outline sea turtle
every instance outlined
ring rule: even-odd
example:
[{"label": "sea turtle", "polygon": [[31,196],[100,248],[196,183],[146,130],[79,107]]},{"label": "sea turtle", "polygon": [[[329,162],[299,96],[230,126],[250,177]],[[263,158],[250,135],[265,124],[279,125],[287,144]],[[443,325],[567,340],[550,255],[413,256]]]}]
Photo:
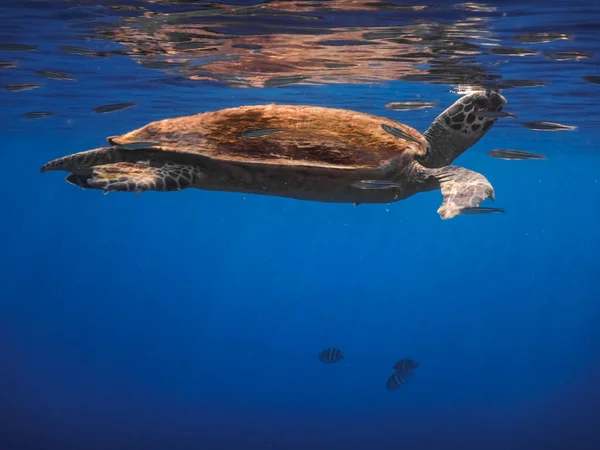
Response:
[{"label": "sea turtle", "polygon": [[[497,119],[491,111],[501,111],[506,100],[498,91],[476,91],[464,96],[439,115],[423,134],[408,126],[390,119],[348,110],[323,107],[274,104],[231,108],[152,122],[134,131],[107,139],[110,146],[72,154],[52,161],[42,167],[40,171],[59,170],[70,171],[65,181],[83,188],[109,191],[172,191],[190,188],[271,195],[314,201],[353,203],[387,203],[407,198],[418,192],[441,189],[444,199],[438,212],[443,219],[452,218],[466,208],[474,208],[487,198],[494,198],[494,189],[484,175],[450,164],[460,155],[479,140],[493,125]],[[486,110],[485,118],[476,114]]]}]

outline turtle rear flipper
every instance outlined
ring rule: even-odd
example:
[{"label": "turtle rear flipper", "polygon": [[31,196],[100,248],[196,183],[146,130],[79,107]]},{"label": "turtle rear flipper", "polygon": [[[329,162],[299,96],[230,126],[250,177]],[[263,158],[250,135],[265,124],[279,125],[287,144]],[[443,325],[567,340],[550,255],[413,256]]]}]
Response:
[{"label": "turtle rear flipper", "polygon": [[443,203],[437,211],[442,219],[449,219],[461,214],[461,209],[478,207],[482,202],[488,198],[494,199],[494,189],[490,182],[482,175],[476,172],[457,166],[447,166],[439,169],[433,169],[434,176],[440,184],[441,191],[444,197]]},{"label": "turtle rear flipper", "polygon": [[121,163],[95,166],[86,173],[75,173],[68,176],[66,181],[81,187],[91,189],[101,189],[105,191],[140,192],[148,190],[163,191],[175,191],[192,187],[197,180],[204,175],[202,171],[192,166],[172,164],[166,164],[156,167],[143,163]]}]

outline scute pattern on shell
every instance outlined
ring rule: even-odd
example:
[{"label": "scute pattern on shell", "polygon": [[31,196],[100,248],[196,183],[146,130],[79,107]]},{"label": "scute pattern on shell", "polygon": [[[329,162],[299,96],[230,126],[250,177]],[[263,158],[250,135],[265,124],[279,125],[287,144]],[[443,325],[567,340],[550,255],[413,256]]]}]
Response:
[{"label": "scute pattern on shell", "polygon": [[[281,105],[259,105],[226,109],[194,115],[157,121],[121,136],[108,138],[112,145],[147,141],[159,143],[162,151],[179,152],[200,154],[214,159],[250,163],[345,168],[349,169],[364,168],[376,168],[400,154],[406,155],[407,159],[426,154],[428,144],[423,135],[413,128],[386,118],[348,110],[309,106]],[[392,136],[381,128],[382,123],[393,126],[412,136],[419,141],[421,145]],[[241,133],[262,129],[278,129],[283,130],[255,138],[244,138]]]}]

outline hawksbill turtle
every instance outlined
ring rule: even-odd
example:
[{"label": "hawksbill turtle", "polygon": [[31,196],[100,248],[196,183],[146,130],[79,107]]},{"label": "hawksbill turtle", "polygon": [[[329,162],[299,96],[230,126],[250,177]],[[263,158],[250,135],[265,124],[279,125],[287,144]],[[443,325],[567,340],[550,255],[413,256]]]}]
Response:
[{"label": "hawksbill turtle", "polygon": [[482,138],[497,120],[493,113],[501,111],[506,100],[498,91],[476,91],[464,96],[440,114],[423,134],[409,126],[386,118],[344,109],[299,105],[268,105],[244,106],[155,121],[128,133],[107,138],[109,146],[72,154],[49,162],[40,171],[63,170],[70,172],[65,181],[83,188],[110,191],[176,191],[189,188],[269,195],[314,201],[352,203],[388,203],[407,198],[419,192],[441,189],[444,199],[437,213],[444,219],[455,217],[465,208],[476,208],[487,198],[494,200],[494,188],[482,174],[451,164],[456,158]]}]

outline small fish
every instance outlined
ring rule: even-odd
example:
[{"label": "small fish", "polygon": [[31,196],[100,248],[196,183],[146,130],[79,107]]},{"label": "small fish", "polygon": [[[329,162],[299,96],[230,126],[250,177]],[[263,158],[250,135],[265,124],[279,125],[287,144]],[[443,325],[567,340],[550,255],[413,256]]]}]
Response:
[{"label": "small fish", "polygon": [[331,69],[342,68],[355,67],[358,65],[349,63],[343,63],[331,62],[329,63],[325,63],[324,66],[326,68],[333,68]]},{"label": "small fish", "polygon": [[38,50],[36,46],[27,45],[23,44],[0,44],[0,51],[31,51]]},{"label": "small fish", "polygon": [[339,40],[327,40],[318,42],[315,44],[326,46],[352,46],[373,45],[378,45],[378,43],[366,40],[345,40],[341,39]]},{"label": "small fish", "polygon": [[310,78],[309,76],[299,75],[294,75],[292,76],[278,76],[270,78],[264,82],[264,86],[269,87],[275,87],[287,85],[296,83],[303,80]]},{"label": "small fish", "polygon": [[411,374],[406,373],[402,373],[396,372],[387,379],[386,385],[386,389],[390,391],[399,389],[401,387],[410,379]]},{"label": "small fish", "polygon": [[318,358],[322,363],[327,364],[335,363],[340,361],[345,357],[342,351],[336,348],[327,348],[319,353]]},{"label": "small fish", "polygon": [[192,41],[190,42],[183,42],[177,43],[173,46],[177,50],[187,50],[202,49],[206,49],[206,51],[218,51],[218,49],[214,43],[208,42]]},{"label": "small fish", "polygon": [[362,38],[369,40],[377,40],[395,38],[401,35],[406,34],[406,29],[400,27],[396,27],[388,30],[377,31],[373,32],[366,32],[362,34]]},{"label": "small fish", "polygon": [[259,50],[263,48],[261,45],[255,44],[243,43],[239,43],[238,44],[234,44],[233,43],[232,48],[246,49],[251,50]]},{"label": "small fish", "polygon": [[518,150],[500,149],[489,151],[489,156],[499,159],[512,160],[524,160],[529,159],[544,160],[548,159],[544,155],[523,151]]},{"label": "small fish", "polygon": [[[587,82],[596,84],[600,84],[600,76],[583,76],[582,79]],[[0,66],[1,68],[1,64]]]},{"label": "small fish", "polygon": [[382,180],[362,180],[356,181],[351,183],[351,186],[361,189],[368,190],[391,189],[399,189],[401,188],[400,184],[392,181]]},{"label": "small fish", "polygon": [[542,121],[532,121],[528,122],[522,122],[522,125],[527,128],[534,130],[545,131],[573,130],[577,128],[576,126],[572,126],[564,125],[557,123],[548,122]]},{"label": "small fish", "polygon": [[570,39],[568,35],[560,33],[545,33],[542,32],[538,33],[534,33],[518,35],[514,39],[521,43],[526,44],[532,44],[547,43],[558,40],[568,40]]},{"label": "small fish", "polygon": [[141,149],[160,148],[160,143],[145,141],[141,141],[139,142],[134,142],[120,145],[116,145],[121,149],[126,150],[137,150]]},{"label": "small fish", "polygon": [[555,52],[545,52],[545,56],[550,59],[561,61],[567,60],[589,58],[593,58],[593,54],[579,51],[557,51]]},{"label": "small fish", "polygon": [[75,78],[70,75],[67,74],[62,72],[51,70],[36,70],[36,73],[40,76],[50,79],[63,80],[75,80]]},{"label": "small fish", "polygon": [[454,4],[454,8],[459,9],[464,9],[465,11],[480,12],[493,12],[497,11],[497,7],[495,6],[480,5],[475,2],[467,2],[455,5]]},{"label": "small fish", "polygon": [[405,102],[394,102],[386,104],[385,106],[387,109],[404,111],[407,110],[419,110],[434,107],[436,106],[436,103],[432,102],[409,101]]},{"label": "small fish", "polygon": [[387,132],[398,138],[408,140],[415,143],[421,146],[421,142],[419,140],[412,136],[395,127],[389,126],[385,124],[382,124],[382,128]]},{"label": "small fish", "polygon": [[19,91],[35,89],[40,87],[40,85],[29,83],[11,83],[13,84],[8,84],[4,86],[5,89],[9,91]]},{"label": "small fish", "polygon": [[514,47],[496,47],[491,49],[490,48],[490,53],[505,56],[521,56],[534,55],[538,54],[538,51]]},{"label": "small fish", "polygon": [[496,84],[498,88],[507,88],[530,87],[534,87],[545,86],[549,83],[542,81],[537,80],[515,79],[505,79]]},{"label": "small fish", "polygon": [[402,359],[398,361],[391,367],[397,372],[404,373],[406,373],[411,372],[419,367],[419,363],[415,361],[410,359]]},{"label": "small fish", "polygon": [[183,62],[170,61],[158,60],[140,60],[141,65],[147,68],[152,69],[161,69],[178,68],[183,66],[186,64]]},{"label": "small fish", "polygon": [[100,106],[93,109],[94,114],[95,113],[107,113],[122,110],[124,109],[135,105],[135,103],[131,102],[124,102],[126,103],[121,103],[111,104]]},{"label": "small fish", "polygon": [[15,61],[0,61],[0,69],[11,68],[17,67],[18,63]]},{"label": "small fish", "polygon": [[85,48],[67,45],[63,46],[59,46],[59,50],[67,54],[78,55],[95,57],[102,56],[108,56],[108,52],[98,52]]},{"label": "small fish", "polygon": [[416,42],[417,42],[421,40],[420,38],[410,37],[410,35],[409,35],[405,38],[395,38],[387,39],[388,42],[400,44],[412,45]]},{"label": "small fish", "polygon": [[515,114],[509,112],[501,111],[479,110],[481,111],[474,111],[474,113],[477,117],[492,118],[505,118],[509,117],[516,118]]},{"label": "small fish", "polygon": [[30,112],[23,114],[22,118],[31,119],[43,118],[51,116],[54,114],[52,112],[44,111],[36,111],[34,112]]},{"label": "small fish", "polygon": [[460,214],[475,215],[491,214],[498,213],[503,213],[506,211],[501,208],[485,207],[467,207],[460,210]]},{"label": "small fish", "polygon": [[247,131],[240,134],[244,138],[252,138],[266,136],[270,134],[282,131],[284,131],[280,129],[259,129],[255,130]]},{"label": "small fish", "polygon": [[144,54],[143,50],[139,52],[135,50],[121,49],[110,50],[110,54],[114,55],[125,56],[135,56],[139,54]]}]

